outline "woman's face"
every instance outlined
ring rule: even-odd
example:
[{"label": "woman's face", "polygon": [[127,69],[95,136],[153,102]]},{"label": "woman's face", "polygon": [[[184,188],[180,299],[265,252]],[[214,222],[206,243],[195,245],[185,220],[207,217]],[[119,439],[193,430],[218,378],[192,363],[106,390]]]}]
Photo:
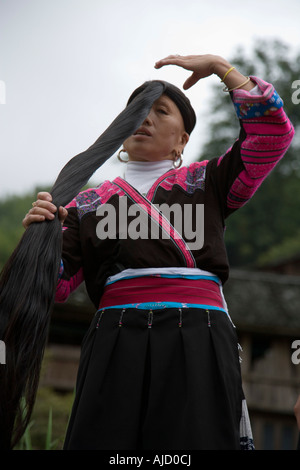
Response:
[{"label": "woman's face", "polygon": [[176,155],[182,152],[189,139],[189,135],[185,132],[183,119],[179,110],[174,102],[167,95],[162,95],[159,99],[155,101],[147,117],[135,134],[126,139],[123,145],[124,150],[128,153],[130,161],[156,161],[168,159],[174,160]]}]

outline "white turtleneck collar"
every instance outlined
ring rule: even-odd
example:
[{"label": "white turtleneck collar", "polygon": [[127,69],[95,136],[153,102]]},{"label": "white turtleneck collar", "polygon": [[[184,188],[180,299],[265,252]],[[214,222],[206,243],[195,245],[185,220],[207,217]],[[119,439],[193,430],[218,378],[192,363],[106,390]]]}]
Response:
[{"label": "white turtleneck collar", "polygon": [[142,194],[146,194],[158,178],[162,175],[169,170],[173,168],[173,160],[161,160],[163,161],[151,162],[143,162],[131,161],[127,162],[125,171],[124,175],[124,179]]}]

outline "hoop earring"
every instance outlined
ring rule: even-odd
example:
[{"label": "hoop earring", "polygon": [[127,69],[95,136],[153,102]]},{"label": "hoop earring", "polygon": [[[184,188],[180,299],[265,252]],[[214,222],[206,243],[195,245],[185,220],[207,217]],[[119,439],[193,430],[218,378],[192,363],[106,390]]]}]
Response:
[{"label": "hoop earring", "polygon": [[118,152],[117,156],[118,160],[123,163],[127,163],[129,161],[129,157],[127,160],[123,160],[120,155],[121,155],[121,153],[125,152],[125,153],[127,152],[123,149],[122,149]]},{"label": "hoop earring", "polygon": [[183,158],[181,153],[179,154],[177,154],[177,158],[173,161],[173,166],[176,170],[177,169],[181,166],[183,162]]}]

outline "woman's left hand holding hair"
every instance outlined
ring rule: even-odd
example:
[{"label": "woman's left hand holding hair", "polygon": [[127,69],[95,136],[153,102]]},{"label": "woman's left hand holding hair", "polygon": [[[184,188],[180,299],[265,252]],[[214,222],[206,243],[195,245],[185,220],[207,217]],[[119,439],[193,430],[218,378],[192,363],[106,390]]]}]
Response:
[{"label": "woman's left hand holding hair", "polygon": [[[174,55],[169,56],[156,62],[155,67],[158,69],[166,65],[175,65],[191,71],[194,73],[186,80],[183,86],[185,90],[191,87],[201,79],[209,76],[215,73],[224,83],[228,89],[234,88],[240,85],[248,79],[245,76],[239,72],[226,60],[220,56],[209,54],[202,55],[190,55],[186,56]],[[249,81],[241,89],[250,90],[255,86],[253,82]],[[230,73],[226,73],[229,71],[230,69]]]},{"label": "woman's left hand holding hair", "polygon": [[[32,204],[33,208],[29,210],[29,211],[24,218],[22,222],[23,228],[27,229],[30,224],[34,222],[41,222],[45,220],[53,220],[55,216],[55,212],[57,211],[57,207],[52,203],[52,197],[50,193],[46,192],[39,192],[37,195],[37,200]],[[62,223],[68,214],[68,211],[64,208],[60,206],[58,214],[59,219]]]}]

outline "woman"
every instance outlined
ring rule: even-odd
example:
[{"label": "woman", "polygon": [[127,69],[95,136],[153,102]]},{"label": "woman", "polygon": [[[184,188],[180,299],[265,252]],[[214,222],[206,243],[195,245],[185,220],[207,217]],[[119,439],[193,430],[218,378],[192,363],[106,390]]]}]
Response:
[{"label": "woman", "polygon": [[[70,293],[84,280],[97,312],[83,343],[74,404],[64,449],[158,449],[177,450],[200,449],[252,449],[253,444],[242,387],[236,332],[230,319],[222,293],[222,285],[227,281],[229,269],[224,242],[225,219],[250,199],[270,171],[286,152],[293,135],[293,129],[282,108],[282,103],[273,86],[255,77],[245,77],[223,58],[212,55],[194,56],[170,56],[156,63],[156,69],[168,65],[177,65],[193,72],[184,85],[184,89],[191,87],[200,79],[215,74],[220,78],[231,97],[242,127],[239,138],[225,154],[212,160],[193,163],[187,167],[180,167],[183,151],[195,124],[195,114],[187,98],[175,87],[166,83],[164,92],[153,104],[148,115],[134,133],[124,140],[123,148],[129,159],[124,177],[105,182],[96,188],[82,192],[64,208],[59,207],[59,216],[63,224],[63,245],[61,266],[55,301],[65,301]],[[48,193],[39,193],[37,200],[23,221],[25,229],[33,222],[52,220],[57,209]],[[136,90],[130,98],[129,103],[145,89],[146,84]],[[175,217],[165,210],[176,207]],[[184,221],[178,227],[178,213]]]}]

